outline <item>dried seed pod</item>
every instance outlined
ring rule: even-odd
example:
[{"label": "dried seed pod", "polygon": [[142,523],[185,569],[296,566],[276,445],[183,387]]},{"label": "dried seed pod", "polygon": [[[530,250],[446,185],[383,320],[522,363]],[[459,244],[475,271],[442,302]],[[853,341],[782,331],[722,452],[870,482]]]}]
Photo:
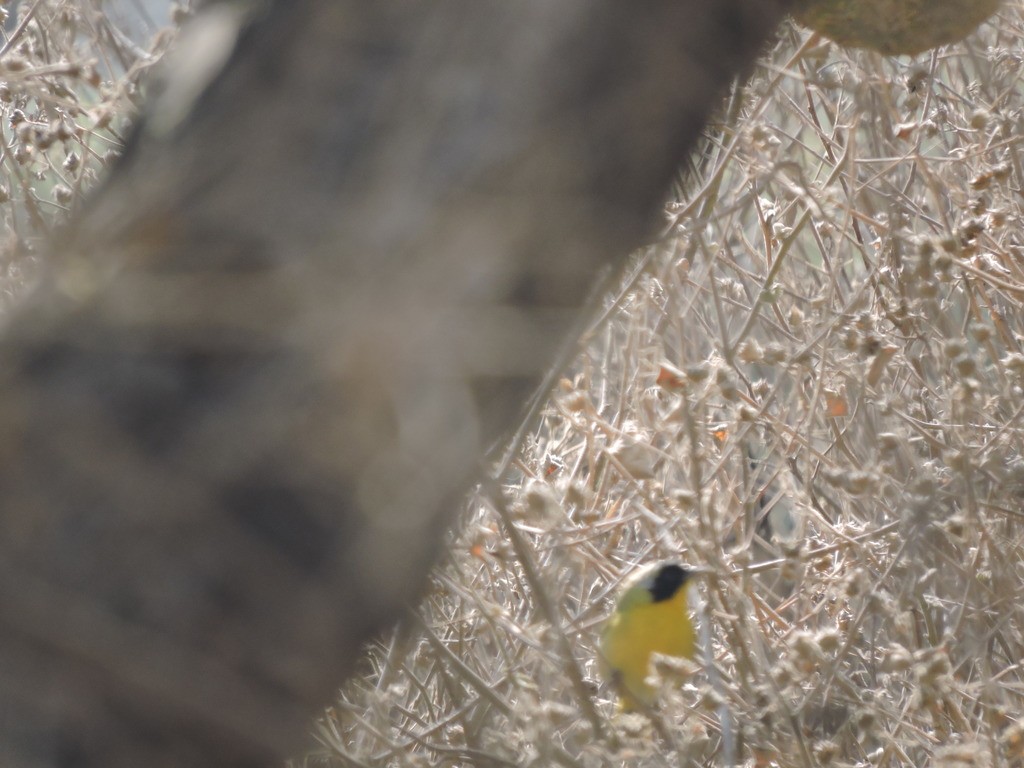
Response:
[{"label": "dried seed pod", "polygon": [[793,14],[798,22],[825,35],[842,45],[875,50],[888,55],[915,54],[936,46],[961,40],[999,9],[1002,0],[802,0]]}]

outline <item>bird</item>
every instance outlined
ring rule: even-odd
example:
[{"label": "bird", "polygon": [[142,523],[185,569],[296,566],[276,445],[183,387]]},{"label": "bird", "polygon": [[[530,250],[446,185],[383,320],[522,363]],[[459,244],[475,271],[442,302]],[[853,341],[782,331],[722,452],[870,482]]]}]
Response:
[{"label": "bird", "polygon": [[688,606],[688,586],[698,571],[673,561],[666,561],[641,569],[624,583],[613,612],[605,625],[600,642],[599,665],[603,676],[617,690],[620,712],[648,711],[656,701],[656,690],[646,682],[653,654],[693,659],[696,648],[696,634]]}]

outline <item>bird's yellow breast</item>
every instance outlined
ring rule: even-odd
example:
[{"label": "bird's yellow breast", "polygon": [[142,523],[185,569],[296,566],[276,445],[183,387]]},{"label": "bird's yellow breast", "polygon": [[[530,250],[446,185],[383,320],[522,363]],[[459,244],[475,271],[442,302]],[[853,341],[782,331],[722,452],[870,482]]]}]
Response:
[{"label": "bird's yellow breast", "polygon": [[656,692],[644,682],[650,671],[651,656],[656,653],[669,656],[693,658],[695,650],[695,632],[688,612],[687,589],[684,585],[669,599],[657,602],[629,600],[627,595],[609,621],[602,638],[601,647],[601,664],[604,674],[618,689],[622,708],[628,711],[638,709],[638,703],[647,706],[653,704]]}]

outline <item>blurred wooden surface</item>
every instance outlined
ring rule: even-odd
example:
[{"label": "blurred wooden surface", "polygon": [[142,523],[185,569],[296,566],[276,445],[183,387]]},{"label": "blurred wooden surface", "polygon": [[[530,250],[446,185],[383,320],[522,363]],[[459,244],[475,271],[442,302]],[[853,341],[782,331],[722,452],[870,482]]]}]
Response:
[{"label": "blurred wooden surface", "polygon": [[[485,448],[510,427],[577,315],[599,269],[620,260],[652,233],[668,183],[730,78],[755,55],[781,15],[782,0],[662,0],[636,4],[609,0],[433,1],[279,0],[242,33],[224,70],[195,102],[176,77],[194,77],[185,64],[149,112],[120,166],[55,252],[53,273],[6,329],[0,349],[0,500],[0,766],[265,766],[300,745],[309,721],[351,670],[361,644],[413,600]],[[224,36],[186,44],[184,62],[201,61]],[[231,31],[223,13],[205,29]]]}]

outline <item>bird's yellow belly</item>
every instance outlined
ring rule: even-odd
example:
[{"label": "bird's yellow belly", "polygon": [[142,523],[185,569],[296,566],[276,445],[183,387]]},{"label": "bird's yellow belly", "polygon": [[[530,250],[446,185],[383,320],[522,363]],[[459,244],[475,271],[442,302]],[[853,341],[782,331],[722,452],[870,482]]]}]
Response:
[{"label": "bird's yellow belly", "polygon": [[643,682],[650,672],[651,655],[656,653],[669,656],[693,658],[695,649],[695,639],[693,627],[686,613],[685,594],[681,594],[677,599],[635,607],[627,614],[613,617],[607,630],[603,644],[603,664],[606,676],[618,687],[623,708],[629,710],[637,708],[637,702],[647,705],[654,703],[655,691]]}]

